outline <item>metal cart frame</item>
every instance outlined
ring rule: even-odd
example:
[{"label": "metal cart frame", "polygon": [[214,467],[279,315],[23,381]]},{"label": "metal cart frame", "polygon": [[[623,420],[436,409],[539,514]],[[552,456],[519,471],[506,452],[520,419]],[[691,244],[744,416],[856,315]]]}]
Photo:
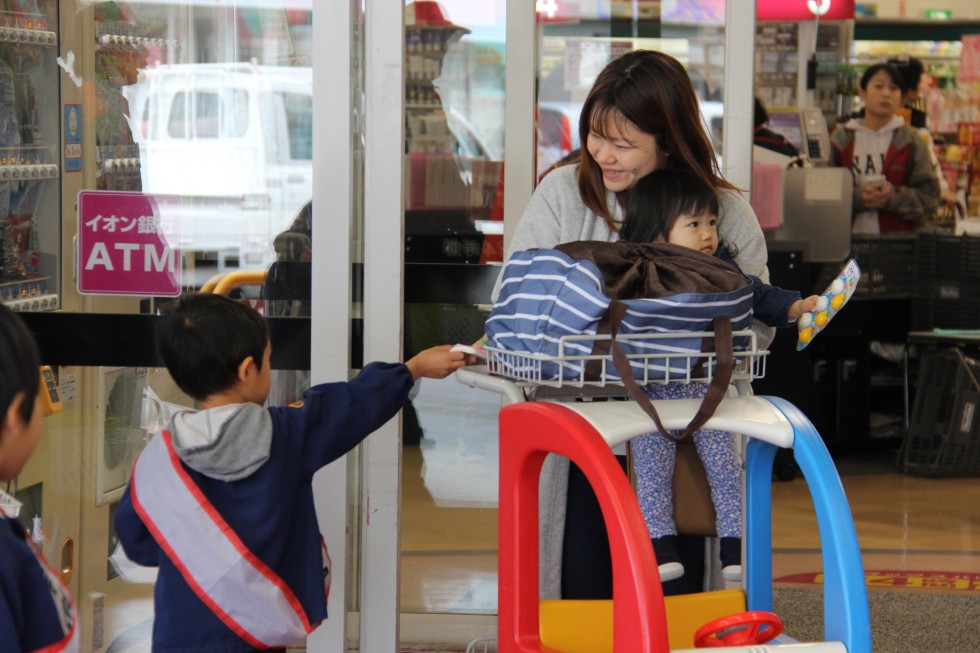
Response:
[{"label": "metal cart frame", "polygon": [[[547,378],[534,370],[543,362],[563,364],[563,360],[488,348],[488,372],[472,368],[456,371],[459,383],[500,393],[508,404],[500,412],[500,464],[498,650],[527,653],[549,650],[542,644],[538,579],[538,479],[545,456],[551,452],[567,456],[583,470],[597,494],[607,524],[613,556],[614,596],[612,604],[613,652],[668,652],[667,622],[657,566],[635,495],[615,460],[610,448],[651,431],[650,418],[633,402],[560,402],[538,399],[529,402],[528,390],[546,385],[578,392],[618,385],[605,372],[607,361],[602,359],[603,377],[590,381],[574,378]],[[871,653],[871,636],[867,594],[856,530],[838,473],[820,435],[799,409],[781,398],[752,396],[749,382],[763,372],[766,352],[756,349],[753,335],[749,351],[738,353],[741,361],[733,382],[741,394],[725,398],[704,427],[749,437],[745,452],[744,539],[745,545],[743,581],[747,610],[773,610],[771,474],[777,448],[790,448],[807,482],[815,505],[823,557],[825,642],[801,644],[784,635],[764,645],[722,649],[757,652],[778,650],[791,643],[794,651]],[[637,376],[638,383],[706,381],[712,375],[711,354],[686,354],[687,361],[679,365],[674,354],[649,354],[631,362],[638,367],[692,369],[701,358],[708,358],[703,377]],[[666,429],[683,429],[698,409],[700,399],[653,401]]]}]

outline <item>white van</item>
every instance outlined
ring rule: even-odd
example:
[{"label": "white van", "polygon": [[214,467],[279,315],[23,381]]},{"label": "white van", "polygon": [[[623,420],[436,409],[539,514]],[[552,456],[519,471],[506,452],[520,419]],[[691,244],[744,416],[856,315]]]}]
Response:
[{"label": "white van", "polygon": [[245,63],[159,65],[140,72],[137,82],[122,89],[130,108],[129,124],[140,151],[142,189],[143,193],[176,195],[182,198],[179,218],[181,250],[218,252],[220,258],[237,257],[243,267],[265,266],[273,259],[272,240],[312,196],[312,70],[307,67],[263,66]]}]

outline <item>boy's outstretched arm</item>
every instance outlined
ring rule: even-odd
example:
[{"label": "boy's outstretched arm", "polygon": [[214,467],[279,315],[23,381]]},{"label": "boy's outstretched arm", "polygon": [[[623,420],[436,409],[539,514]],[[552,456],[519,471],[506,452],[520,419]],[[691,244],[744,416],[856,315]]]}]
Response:
[{"label": "boy's outstretched arm", "polygon": [[437,378],[444,378],[456,370],[467,365],[472,365],[480,362],[477,357],[460,351],[451,351],[453,345],[440,345],[423,351],[410,359],[405,363],[415,379],[422,377]]}]

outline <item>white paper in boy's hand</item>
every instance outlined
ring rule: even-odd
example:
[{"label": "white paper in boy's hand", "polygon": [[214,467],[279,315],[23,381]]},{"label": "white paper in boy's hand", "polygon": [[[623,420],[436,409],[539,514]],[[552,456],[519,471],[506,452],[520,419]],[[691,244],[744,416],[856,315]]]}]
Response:
[{"label": "white paper in boy's hand", "polygon": [[450,351],[456,352],[456,351],[475,356],[482,361],[486,361],[487,357],[487,352],[483,349],[477,349],[469,345],[462,344],[458,344],[453,346]]}]

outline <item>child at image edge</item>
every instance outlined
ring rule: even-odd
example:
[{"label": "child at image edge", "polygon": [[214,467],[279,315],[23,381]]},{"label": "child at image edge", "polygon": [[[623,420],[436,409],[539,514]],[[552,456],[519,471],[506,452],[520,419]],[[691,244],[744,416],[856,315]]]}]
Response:
[{"label": "child at image edge", "polygon": [[[79,637],[74,607],[68,591],[30,543],[17,516],[21,503],[0,489],[0,652],[11,653],[38,651],[71,653],[79,650]],[[39,356],[33,337],[21,319],[4,305],[0,304],[0,430],[0,483],[15,480],[38,444],[42,431],[42,416],[38,393],[40,385]]]},{"label": "child at image edge", "polygon": [[415,379],[422,377],[442,378],[474,359],[445,346],[424,350],[406,363],[370,363],[351,381],[316,385],[306,392],[302,401],[287,407],[262,408],[270,389],[270,347],[266,320],[247,305],[213,294],[186,295],[159,323],[156,334],[158,350],[176,384],[199,403],[201,409],[178,412],[166,429],[154,436],[136,461],[132,478],[116,511],[115,526],[126,556],[139,564],[159,567],[154,593],[153,651],[209,651],[225,653],[283,647],[301,640],[326,617],[327,570],[323,542],[316,520],[311,483],[315,472],[349,451],[396,414],[404,404]]},{"label": "child at image edge", "polygon": [[[737,269],[732,252],[719,242],[717,228],[718,198],[711,186],[689,171],[669,169],[653,172],[639,181],[629,195],[620,239],[636,243],[665,242],[682,246],[722,259]],[[678,554],[671,485],[676,453],[675,441],[669,436],[655,432],[633,439],[631,448],[638,498],[653,544],[662,580],[670,580],[682,576],[684,571]],[[741,575],[741,467],[733,436],[725,432],[702,429],[694,433],[693,440],[705,468],[715,509],[723,576],[728,580],[739,580]],[[817,295],[802,299],[799,293],[764,284],[758,278],[748,277],[753,283],[753,315],[769,326],[788,327],[804,313],[816,309]],[[704,396],[707,383],[651,384],[643,389],[651,399],[699,398]]]}]

